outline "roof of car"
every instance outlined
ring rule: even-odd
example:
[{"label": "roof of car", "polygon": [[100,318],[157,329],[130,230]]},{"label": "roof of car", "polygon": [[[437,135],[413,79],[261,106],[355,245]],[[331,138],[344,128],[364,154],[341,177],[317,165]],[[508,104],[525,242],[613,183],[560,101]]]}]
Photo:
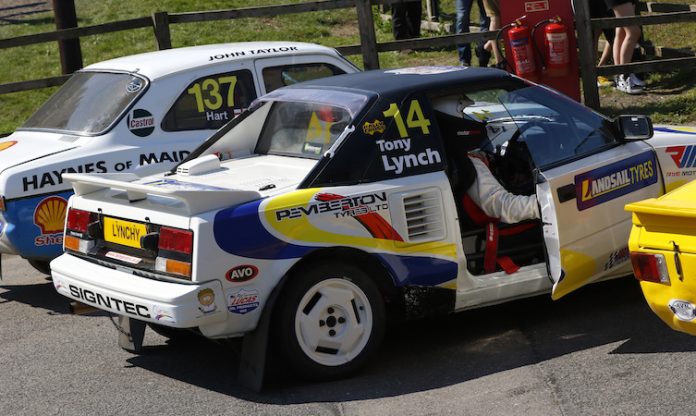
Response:
[{"label": "roof of car", "polygon": [[170,49],[121,57],[96,63],[88,66],[85,70],[111,70],[133,72],[137,72],[149,78],[154,79],[194,67],[212,65],[222,62],[230,62],[249,59],[290,55],[323,53],[338,56],[337,52],[332,48],[310,43],[292,42],[241,42],[235,43],[214,44]]},{"label": "roof of car", "polygon": [[499,80],[510,79],[511,75],[507,72],[491,68],[440,66],[442,67],[429,66],[425,67],[416,67],[368,71],[359,73],[341,75],[307,81],[288,88],[323,87],[343,89],[362,90],[380,94],[387,94],[402,91],[409,91],[437,89],[459,84],[473,84],[489,82]]}]

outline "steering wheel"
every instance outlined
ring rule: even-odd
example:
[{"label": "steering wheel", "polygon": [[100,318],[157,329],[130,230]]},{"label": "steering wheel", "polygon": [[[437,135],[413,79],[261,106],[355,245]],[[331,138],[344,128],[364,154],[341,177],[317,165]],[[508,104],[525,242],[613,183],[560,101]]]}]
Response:
[{"label": "steering wheel", "polygon": [[525,132],[535,127],[540,128],[544,133],[543,140],[552,137],[552,133],[548,126],[543,121],[529,120],[525,124],[521,125],[515,133],[508,141],[505,152],[503,155],[500,148],[496,148],[496,163],[498,172],[497,176],[507,189],[514,193],[523,194],[529,194],[533,193],[533,186],[532,173],[537,167],[532,156],[527,140],[519,140]]}]

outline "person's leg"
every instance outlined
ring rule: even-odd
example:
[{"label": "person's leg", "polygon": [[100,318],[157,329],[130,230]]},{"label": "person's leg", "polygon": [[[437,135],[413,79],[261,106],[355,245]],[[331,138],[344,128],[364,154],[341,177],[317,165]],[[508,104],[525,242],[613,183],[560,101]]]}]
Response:
[{"label": "person's leg", "polygon": [[412,1],[405,3],[407,9],[406,13],[410,32],[410,38],[420,38],[420,29],[422,13],[422,4],[420,0],[417,1]]},{"label": "person's leg", "polygon": [[611,56],[612,52],[613,45],[609,42],[605,47],[599,60],[598,65],[599,66],[603,66],[607,65]]},{"label": "person's leg", "polygon": [[[483,0],[484,7],[486,11],[486,15],[490,18],[489,30],[492,31],[500,29],[500,19],[499,4],[497,0]],[[492,50],[494,56],[498,65],[502,62],[502,56],[500,51],[498,45],[495,44],[495,40],[490,40],[483,46],[487,50]]]},{"label": "person's leg", "polygon": [[[484,47],[487,50],[491,50],[495,59],[498,64],[503,61],[501,52],[498,45],[495,44],[495,40],[489,40]],[[500,15],[495,15],[493,16],[489,16],[490,20],[489,30],[492,31],[500,29]]]},{"label": "person's leg", "polygon": [[[468,33],[470,24],[470,15],[472,0],[455,0],[455,10],[456,14],[455,27],[455,33]],[[470,43],[457,44],[458,55],[460,63],[469,66],[471,63],[471,52]]]},{"label": "person's leg", "polygon": [[[616,64],[623,65],[631,62],[633,53],[638,40],[640,36],[640,28],[637,26],[626,26],[618,29],[623,29],[621,41],[619,43],[618,32],[614,43],[619,45],[614,47],[614,59]],[[629,17],[635,15],[635,6],[630,1],[616,6],[612,8],[616,17]]]},{"label": "person's leg", "polygon": [[[620,65],[631,63],[634,50],[640,35],[640,28],[636,26],[617,27],[616,35],[614,42],[613,52],[615,64]],[[636,80],[635,76],[627,75],[619,75],[617,82],[617,88],[628,93],[639,93],[643,91],[644,84],[640,80]],[[635,15],[635,7],[632,1],[612,6],[615,17],[629,17]]]},{"label": "person's leg", "polygon": [[406,9],[404,3],[391,3],[392,19],[392,27],[394,39],[399,40],[408,38],[408,31],[407,24],[405,20]]},{"label": "person's leg", "polygon": [[439,0],[431,0],[432,10],[432,15],[433,21],[439,22],[440,18]]},{"label": "person's leg", "polygon": [[[488,31],[490,23],[490,19],[487,15],[482,0],[477,0],[479,11],[479,26],[480,32],[484,32]],[[479,66],[483,67],[487,67],[491,56],[491,53],[487,50],[484,47],[485,42],[481,40],[477,42],[477,55],[479,59]]]}]

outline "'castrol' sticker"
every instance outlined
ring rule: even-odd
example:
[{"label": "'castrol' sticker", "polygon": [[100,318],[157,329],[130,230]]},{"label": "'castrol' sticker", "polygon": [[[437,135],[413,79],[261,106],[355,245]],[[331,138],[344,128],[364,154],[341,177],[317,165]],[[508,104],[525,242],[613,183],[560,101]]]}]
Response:
[{"label": "'castrol' sticker", "polygon": [[155,119],[149,111],[142,109],[135,109],[127,116],[127,125],[129,130],[134,134],[140,137],[145,137],[149,135],[154,131]]}]

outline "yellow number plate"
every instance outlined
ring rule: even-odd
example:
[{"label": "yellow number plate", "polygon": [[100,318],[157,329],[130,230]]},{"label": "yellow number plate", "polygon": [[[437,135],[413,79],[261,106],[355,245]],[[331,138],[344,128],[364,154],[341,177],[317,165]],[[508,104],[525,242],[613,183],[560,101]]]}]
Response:
[{"label": "yellow number plate", "polygon": [[145,224],[141,224],[128,221],[113,219],[115,218],[104,217],[104,237],[105,241],[137,248],[141,248],[139,239],[147,233]]}]

